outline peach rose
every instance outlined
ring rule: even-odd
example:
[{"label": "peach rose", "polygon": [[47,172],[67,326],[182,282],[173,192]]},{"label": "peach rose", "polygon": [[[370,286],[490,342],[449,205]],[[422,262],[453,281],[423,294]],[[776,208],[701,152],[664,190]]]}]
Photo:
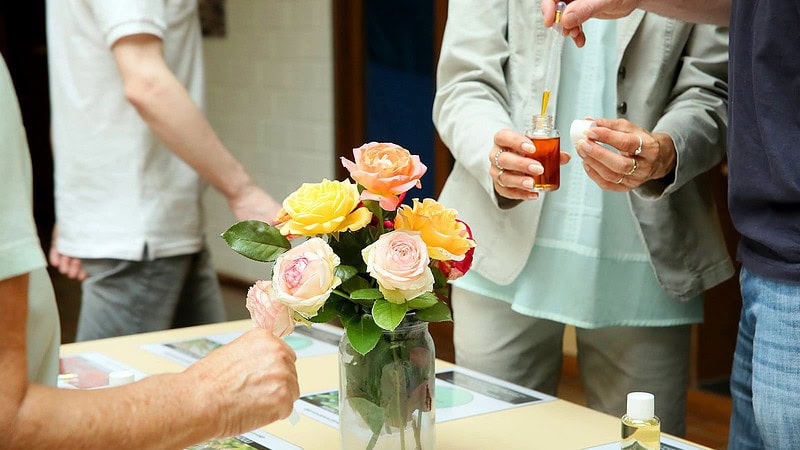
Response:
[{"label": "peach rose", "polygon": [[399,304],[403,303],[433,289],[434,277],[428,265],[430,261],[425,243],[419,234],[405,231],[394,231],[380,236],[378,240],[362,250],[362,257],[367,265],[367,272],[377,280],[380,290],[388,301]]},{"label": "peach rose", "polygon": [[361,194],[361,200],[376,200],[384,210],[391,211],[395,210],[399,203],[398,195],[404,193],[413,187],[421,187],[419,180],[426,172],[427,168],[416,155],[411,155],[409,151],[393,143],[383,143],[371,142],[353,150],[355,163],[343,157],[341,159],[343,165],[349,172],[352,179],[366,188]]},{"label": "peach rose", "polygon": [[421,202],[417,199],[413,199],[413,208],[403,204],[398,211],[394,226],[398,230],[405,229],[419,232],[428,249],[430,258],[438,261],[462,260],[467,252],[474,246],[474,242],[470,239],[464,223],[456,219],[458,213],[453,209],[449,209],[432,199],[425,199]]},{"label": "peach rose", "polygon": [[248,290],[246,302],[246,306],[251,315],[251,318],[255,327],[262,328],[269,330],[277,337],[283,337],[292,333],[295,327],[295,323],[293,319],[291,310],[285,305],[273,299],[272,284],[270,281],[259,280]]},{"label": "peach rose", "polygon": [[306,318],[314,317],[335,288],[341,283],[341,279],[334,275],[334,268],[340,264],[340,259],[326,242],[319,238],[312,238],[282,254],[276,261],[273,270],[273,287],[275,291],[275,299],[279,301]]}]

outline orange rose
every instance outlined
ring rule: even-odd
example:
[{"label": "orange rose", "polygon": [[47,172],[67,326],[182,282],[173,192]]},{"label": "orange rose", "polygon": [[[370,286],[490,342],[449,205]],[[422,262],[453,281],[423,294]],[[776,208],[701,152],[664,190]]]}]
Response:
[{"label": "orange rose", "polygon": [[403,205],[398,211],[394,225],[396,230],[409,230],[419,232],[421,237],[427,246],[429,255],[431,259],[443,261],[461,261],[469,250],[476,244],[471,240],[465,224],[457,219],[457,212],[453,209],[449,209],[432,199],[425,199],[421,202],[417,199],[413,199],[413,207]]},{"label": "orange rose", "polygon": [[427,168],[416,155],[411,155],[409,151],[393,143],[382,143],[372,142],[353,150],[355,163],[343,157],[341,159],[343,165],[350,173],[351,178],[366,188],[361,195],[361,200],[376,200],[384,210],[391,211],[395,210],[399,203],[398,195],[406,192],[413,187],[421,187],[419,180],[426,172]]}]

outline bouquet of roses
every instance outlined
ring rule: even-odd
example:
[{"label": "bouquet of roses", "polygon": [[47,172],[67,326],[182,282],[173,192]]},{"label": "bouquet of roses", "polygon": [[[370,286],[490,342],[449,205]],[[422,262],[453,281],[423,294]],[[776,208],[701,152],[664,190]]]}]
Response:
[{"label": "bouquet of roses", "polygon": [[[433,424],[434,348],[425,326],[420,333],[419,323],[451,320],[451,313],[445,301],[448,281],[464,275],[471,265],[475,245],[468,226],[451,210],[431,199],[414,199],[411,206],[401,204],[408,190],[417,185],[427,169],[416,156],[396,144],[372,142],[354,150],[354,161],[341,160],[353,180],[306,183],[285,199],[274,226],[258,221],[242,221],[229,228],[222,236],[234,251],[254,260],[274,263],[271,281],[257,281],[248,293],[247,302],[254,324],[282,337],[292,332],[296,323],[326,322],[338,318],[346,331],[340,350],[340,426],[343,448],[374,448],[381,437],[387,448],[405,448],[406,430],[413,433],[417,449],[433,448]],[[365,439],[347,437],[360,427],[365,430]],[[289,239],[307,238],[293,248]]]},{"label": "bouquet of roses", "polygon": [[[440,298],[446,295],[446,282],[464,275],[471,265],[474,244],[468,226],[457,218],[457,213],[431,199],[413,200],[413,206],[400,205],[408,190],[420,184],[419,180],[427,169],[416,156],[396,144],[372,142],[354,150],[354,162],[342,157],[342,163],[356,182],[324,180],[320,183],[306,183],[285,199],[274,226],[255,220],[238,222],[221,235],[233,250],[255,261],[275,262],[271,281],[257,281],[248,293],[247,306],[256,325],[272,329],[276,335],[283,336],[291,333],[296,323],[326,322],[338,317],[353,347],[361,354],[366,354],[375,346],[383,330],[394,330],[409,312],[415,311],[418,319],[426,321],[451,320],[449,308]],[[289,240],[299,237],[309,238],[293,248]]]}]

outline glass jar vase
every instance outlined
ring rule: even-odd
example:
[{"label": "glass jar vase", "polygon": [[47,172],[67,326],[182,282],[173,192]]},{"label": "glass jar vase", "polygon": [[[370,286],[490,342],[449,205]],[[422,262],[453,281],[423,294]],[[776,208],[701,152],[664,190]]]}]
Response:
[{"label": "glass jar vase", "polygon": [[374,349],[362,356],[351,346],[345,332],[340,342],[339,351],[340,385],[339,394],[339,419],[341,448],[348,450],[377,450],[381,449],[402,450],[433,450],[435,446],[435,422],[434,399],[435,373],[435,352],[432,338],[428,330],[428,322],[417,320],[414,314],[408,314],[394,331],[384,331]]}]

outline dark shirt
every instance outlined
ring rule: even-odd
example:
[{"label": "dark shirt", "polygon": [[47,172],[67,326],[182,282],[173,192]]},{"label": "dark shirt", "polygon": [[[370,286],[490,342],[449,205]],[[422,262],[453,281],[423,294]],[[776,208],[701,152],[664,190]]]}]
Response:
[{"label": "dark shirt", "polygon": [[734,224],[742,236],[737,256],[748,270],[766,278],[800,283],[800,0],[733,0],[730,35],[730,56],[729,87],[730,91],[728,144],[729,182],[729,208]]}]

